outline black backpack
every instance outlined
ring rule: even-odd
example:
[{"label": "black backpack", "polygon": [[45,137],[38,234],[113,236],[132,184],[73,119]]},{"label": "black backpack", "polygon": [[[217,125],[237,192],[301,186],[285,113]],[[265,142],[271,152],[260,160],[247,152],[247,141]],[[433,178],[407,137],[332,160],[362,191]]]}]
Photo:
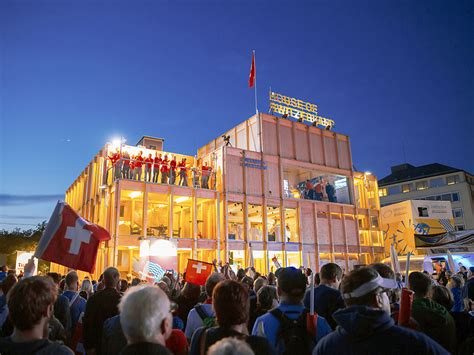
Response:
[{"label": "black backpack", "polygon": [[278,352],[285,355],[296,355],[294,354],[302,355],[311,354],[313,349],[316,345],[315,340],[316,334],[310,334],[307,328],[307,317],[308,311],[304,310],[297,319],[290,319],[280,310],[276,308],[269,312],[278,319],[280,323],[279,330],[277,336],[277,350],[281,345],[282,341],[284,345],[284,351],[279,350]]}]

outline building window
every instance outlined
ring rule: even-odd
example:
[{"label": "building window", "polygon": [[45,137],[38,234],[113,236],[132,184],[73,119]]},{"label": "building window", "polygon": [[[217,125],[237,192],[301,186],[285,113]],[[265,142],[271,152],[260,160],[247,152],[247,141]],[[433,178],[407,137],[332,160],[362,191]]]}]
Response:
[{"label": "building window", "polygon": [[431,179],[430,182],[430,186],[431,188],[443,186],[445,183],[444,184],[444,180],[441,176],[440,178]]},{"label": "building window", "polygon": [[422,207],[418,207],[418,213],[419,217],[428,217],[428,208]]},{"label": "building window", "polygon": [[402,193],[407,193],[411,191],[412,191],[413,186],[411,185],[413,184],[403,184],[402,187]]},{"label": "building window", "polygon": [[296,209],[290,208],[285,208],[285,241],[288,242],[299,242],[298,228],[297,213]]},{"label": "building window", "polygon": [[281,221],[280,208],[275,206],[267,206],[267,226],[268,242],[282,242],[281,233]]},{"label": "building window", "polygon": [[378,217],[376,216],[372,216],[370,217],[371,221],[371,229],[377,229],[379,228]]},{"label": "building window", "polygon": [[465,226],[463,225],[456,225],[455,228],[457,231],[463,231],[465,230]]},{"label": "building window", "polygon": [[[212,239],[216,239],[216,201],[213,199],[201,198],[197,198],[197,220],[198,238]],[[241,214],[243,205],[239,204],[235,209],[238,216],[243,219],[243,213]],[[241,232],[244,231],[239,229],[239,226],[236,230]]]},{"label": "building window", "polygon": [[136,235],[141,235],[143,232],[143,193],[140,191],[122,190],[120,199],[119,222],[119,235],[127,236]]},{"label": "building window", "polygon": [[170,212],[168,194],[148,193],[147,220],[147,236],[158,236],[165,237],[169,236],[169,212]]},{"label": "building window", "polygon": [[263,241],[263,210],[262,206],[258,205],[248,204],[248,219],[249,223],[248,240],[251,241]]},{"label": "building window", "polygon": [[456,218],[462,218],[463,216],[463,212],[462,208],[456,208],[452,210],[453,213],[453,217]]},{"label": "building window", "polygon": [[416,182],[416,190],[419,190],[417,191],[428,189],[428,182],[426,181],[418,181],[420,182]]},{"label": "building window", "polygon": [[192,211],[192,198],[188,196],[174,196],[173,207],[173,229],[172,234],[174,238],[193,238],[193,225],[192,220],[193,216]]},{"label": "building window", "polygon": [[453,176],[449,176],[445,179],[447,180],[447,185],[451,185],[459,183],[460,181],[459,175],[451,175]]},{"label": "building window", "polygon": [[243,240],[244,234],[244,221],[243,204],[239,202],[234,202],[236,203],[229,202],[228,207],[228,240]]},{"label": "building window", "polygon": [[385,188],[380,188],[379,191],[379,196],[382,197],[387,196],[387,189]]},{"label": "building window", "polygon": [[401,190],[400,186],[393,186],[388,188],[388,194],[391,195],[399,194],[401,191]]},{"label": "building window", "polygon": [[459,193],[453,193],[452,196],[452,202],[460,201],[460,198]]}]

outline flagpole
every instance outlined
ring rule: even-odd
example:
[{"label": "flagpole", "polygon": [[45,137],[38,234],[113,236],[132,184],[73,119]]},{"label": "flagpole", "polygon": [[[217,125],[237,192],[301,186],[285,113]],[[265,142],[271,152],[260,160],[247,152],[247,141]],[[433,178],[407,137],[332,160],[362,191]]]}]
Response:
[{"label": "flagpole", "polygon": [[253,55],[255,66],[254,71],[255,69],[255,79],[254,88],[255,100],[255,104],[256,114],[258,114],[258,109],[257,92],[257,76],[256,65],[256,61],[255,50],[253,50]]}]

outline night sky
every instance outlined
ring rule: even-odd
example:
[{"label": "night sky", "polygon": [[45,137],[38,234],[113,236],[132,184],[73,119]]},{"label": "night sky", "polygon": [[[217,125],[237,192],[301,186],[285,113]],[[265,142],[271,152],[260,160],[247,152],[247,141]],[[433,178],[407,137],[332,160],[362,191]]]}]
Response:
[{"label": "night sky", "polygon": [[142,135],[164,137],[166,150],[195,155],[197,148],[254,114],[254,92],[247,87],[252,48],[256,50],[259,110],[268,112],[268,87],[277,92],[317,104],[320,115],[335,119],[337,132],[350,135],[355,168],[373,172],[380,178],[390,174],[390,166],[406,162],[416,165],[438,162],[474,173],[472,136],[474,131],[474,1],[187,1],[41,1],[2,0],[0,6],[0,228],[27,227],[49,218],[56,201],[106,142],[123,134],[129,144],[135,144]]}]

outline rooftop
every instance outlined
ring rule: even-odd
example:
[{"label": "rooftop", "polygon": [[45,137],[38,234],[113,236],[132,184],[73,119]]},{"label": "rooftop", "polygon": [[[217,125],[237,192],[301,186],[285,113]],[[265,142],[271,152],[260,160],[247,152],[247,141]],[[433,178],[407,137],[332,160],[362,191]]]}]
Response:
[{"label": "rooftop", "polygon": [[463,170],[437,163],[434,163],[417,167],[407,163],[391,167],[391,174],[383,178],[378,181],[379,186],[383,186],[414,180],[441,175],[463,171]]}]

